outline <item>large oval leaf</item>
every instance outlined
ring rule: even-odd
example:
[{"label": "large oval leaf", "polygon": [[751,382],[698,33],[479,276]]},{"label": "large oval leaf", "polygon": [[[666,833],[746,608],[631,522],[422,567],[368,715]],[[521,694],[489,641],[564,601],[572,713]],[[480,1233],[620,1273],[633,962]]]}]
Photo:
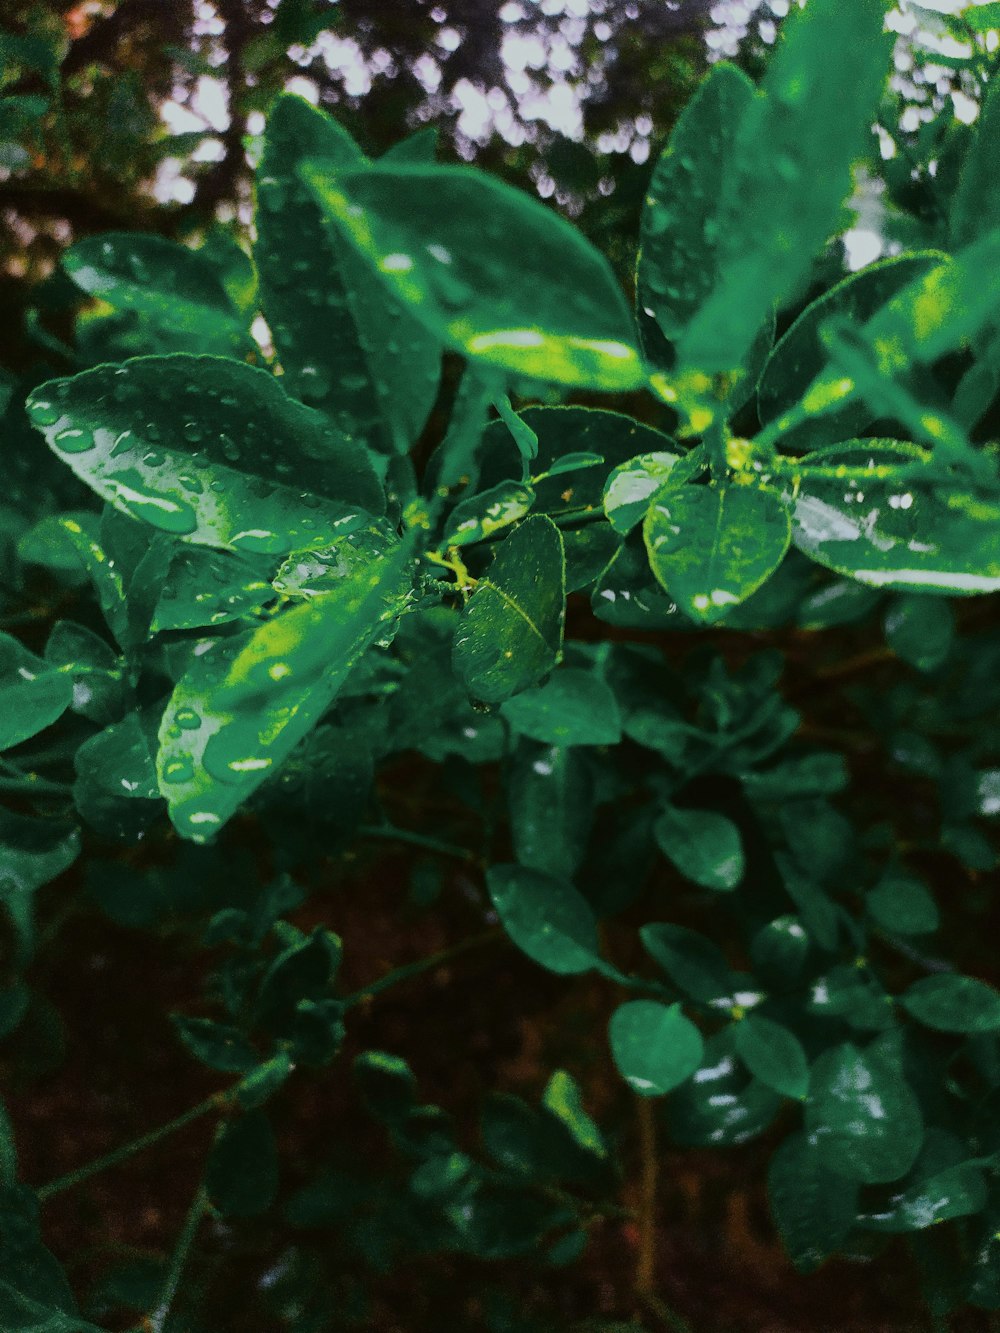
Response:
[{"label": "large oval leaf", "polygon": [[105,500],[132,516],[195,543],[273,555],[327,540],[364,522],[368,513],[382,513],[385,499],[365,450],[334,429],[324,417],[289,398],[270,374],[230,359],[178,355],[137,358],[120,366],[102,366],[68,379],[49,381],[30,394],[28,415],[56,453]]},{"label": "large oval leaf", "polygon": [[595,917],[585,898],[567,881],[521,865],[493,865],[487,873],[487,884],[491,899],[508,934],[523,952],[547,969],[560,974],[574,974],[589,970],[601,962]]},{"label": "large oval leaf", "polygon": [[576,228],[536,200],[473,169],[461,166],[377,166],[365,172],[333,172],[325,163],[313,161],[301,170],[326,212],[340,224],[389,289],[408,306],[424,327],[463,355],[518,374],[579,387],[615,391],[638,387],[645,379],[628,308],[609,264]]},{"label": "large oval leaf", "polygon": [[297,96],[286,94],[275,100],[266,125],[263,156],[256,177],[257,201],[255,257],[260,272],[262,304],[291,393],[326,412],[342,431],[366,439],[382,452],[406,451],[419,433],[436,396],[440,365],[440,345],[378,279],[336,222],[325,216],[313,192],[300,179],[297,168],[306,158],[322,161],[331,173],[367,166],[367,159],[338,122]]},{"label": "large oval leaf", "polygon": [[679,1003],[668,1006],[653,1000],[636,1000],[620,1005],[611,1018],[609,1032],[612,1054],[617,1068],[634,1092],[647,1097],[664,1095],[683,1083],[698,1068],[705,1050],[700,1032],[683,1013]]}]

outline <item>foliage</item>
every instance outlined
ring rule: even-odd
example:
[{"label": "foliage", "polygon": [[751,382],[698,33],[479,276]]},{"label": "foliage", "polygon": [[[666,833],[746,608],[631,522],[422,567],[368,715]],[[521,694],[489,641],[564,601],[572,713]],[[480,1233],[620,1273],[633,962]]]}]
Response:
[{"label": "foliage", "polygon": [[[598,1223],[626,1220],[638,1235],[634,1308],[620,1313],[670,1320],[652,1286],[658,1146],[727,1149],[761,1139],[774,1226],[802,1273],[835,1256],[909,1258],[930,1316],[1000,1308],[1000,1004],[987,937],[1000,796],[999,676],[1000,486],[996,432],[1000,223],[993,165],[997,86],[987,82],[980,130],[951,135],[936,224],[916,218],[911,248],[843,277],[834,244],[859,161],[878,167],[870,135],[892,59],[880,1],[812,0],[792,18],[759,86],[724,62],[707,74],[651,174],[631,309],[605,256],[581,230],[522,192],[471,167],[437,163],[423,134],[373,160],[342,125],[288,94],[273,104],[258,172],[254,251],[215,233],[197,250],[137,231],[78,240],[61,261],[77,295],[72,347],[6,384],[0,660],[0,895],[11,945],[0,1023],[13,1044],[44,1029],[46,951],[70,947],[67,923],[97,912],[125,929],[198,941],[204,994],[170,1015],[174,1039],[210,1074],[206,1099],[125,1147],[35,1188],[21,1180],[18,1133],[0,1118],[0,1302],[4,1329],[199,1328],[199,1255],[263,1219],[293,1235],[259,1281],[276,1328],[373,1327],[377,1279],[417,1255],[559,1267],[582,1260]],[[469,952],[507,946],[593,1020],[530,1098],[488,1089],[471,1135],[420,1095],[421,1069],[356,1037],[382,993]],[[217,1130],[173,1256],[139,1281],[125,1264],[75,1293],[41,1236],[39,1207],[204,1117]],[[454,893],[471,928],[459,941],[351,988],[352,940],[335,929],[358,857],[389,842],[413,846],[408,909],[432,915]],[[380,1175],[347,1143],[288,1175],[274,1109],[349,1080],[391,1150],[392,1169]],[[475,1327],[527,1330],[540,1325],[500,1299]],[[471,992],[491,985],[482,961],[461,974]]]}]

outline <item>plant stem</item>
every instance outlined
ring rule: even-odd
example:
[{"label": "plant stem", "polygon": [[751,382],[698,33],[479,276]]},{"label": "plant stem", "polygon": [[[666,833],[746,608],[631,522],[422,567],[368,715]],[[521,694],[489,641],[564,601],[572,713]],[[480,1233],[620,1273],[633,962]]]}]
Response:
[{"label": "plant stem", "polygon": [[162,1333],[167,1318],[179,1287],[184,1268],[199,1227],[208,1206],[208,1197],[203,1182],[196,1193],[185,1219],[184,1224],[173,1253],[168,1273],[155,1308],[141,1326],[151,1333]]},{"label": "plant stem", "polygon": [[231,1091],[216,1093],[166,1124],[77,1169],[42,1186],[36,1191],[38,1199],[43,1202],[101,1172],[126,1161],[134,1155],[168,1137],[212,1111],[223,1109],[230,1099]]},{"label": "plant stem", "polygon": [[389,825],[365,825],[358,828],[358,833],[362,838],[401,842],[451,857],[471,862],[477,859],[472,851],[463,847],[426,835]]},{"label": "plant stem", "polygon": [[348,1009],[367,999],[402,982],[445,963],[466,952],[506,938],[501,928],[493,928],[413,963],[396,968],[378,980],[344,998],[341,1003]]},{"label": "plant stem", "polygon": [[658,1168],[655,1121],[652,1105],[648,1098],[638,1097],[636,1107],[638,1124],[641,1174],[638,1227],[639,1231],[639,1249],[635,1277],[635,1290],[644,1297],[655,1293],[656,1212]]}]

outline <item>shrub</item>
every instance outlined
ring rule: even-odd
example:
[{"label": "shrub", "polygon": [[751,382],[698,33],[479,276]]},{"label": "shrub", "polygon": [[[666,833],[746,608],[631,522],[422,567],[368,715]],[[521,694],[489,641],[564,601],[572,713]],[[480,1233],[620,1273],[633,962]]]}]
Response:
[{"label": "shrub", "polygon": [[[269,1217],[273,1236],[256,1318],[299,1331],[378,1324],[378,1277],[413,1255],[558,1267],[579,1262],[598,1223],[633,1228],[637,1309],[679,1327],[656,1283],[657,1151],[762,1143],[773,1224],[803,1273],[836,1254],[915,1265],[929,1314],[1000,1308],[1000,994],[989,985],[989,878],[997,857],[983,820],[1000,812],[999,636],[986,595],[1000,589],[1000,478],[990,429],[999,377],[1000,224],[991,85],[976,129],[951,126],[917,244],[842,278],[830,248],[883,95],[891,54],[881,3],[814,0],[792,19],[759,87],[725,62],[706,76],[655,167],[643,213],[634,316],[603,256],[543,204],[469,167],[436,164],[422,134],[371,163],[339,124],[290,95],[274,103],[257,176],[253,256],[219,233],[197,251],[147,234],[112,233],[73,244],[62,268],[84,301],[75,321],[70,374],[8,382],[4,624],[0,647],[0,889],[13,950],[0,1020],[19,1060],[59,1045],[44,963],[73,953],[68,924],[99,914],[143,939],[184,939],[203,988],[170,1017],[174,1040],[209,1073],[209,1096],[138,1140],[33,1188],[21,1181],[12,1129],[0,1139],[3,1329],[90,1330],[147,1312],[143,1329],[199,1329],[200,1255]],[[546,1074],[532,1099],[486,1088],[471,1132],[420,1094],[421,1068],[351,1037],[388,989],[456,964],[455,1007],[490,993],[490,958],[506,944],[524,956],[518,977],[549,971]],[[103,1267],[79,1309],[64,1271],[40,1239],[39,1206],[203,1118],[217,1128],[171,1259]],[[444,910],[465,932],[361,985],[349,981],[366,955],[365,916],[348,902],[371,849],[396,844],[413,858],[376,861],[371,874],[399,876],[397,944]],[[314,1160],[283,1163],[273,1112],[318,1095],[360,1098],[395,1154],[383,1171],[342,1143]],[[462,1327],[542,1328],[505,1294],[501,1283]]]}]

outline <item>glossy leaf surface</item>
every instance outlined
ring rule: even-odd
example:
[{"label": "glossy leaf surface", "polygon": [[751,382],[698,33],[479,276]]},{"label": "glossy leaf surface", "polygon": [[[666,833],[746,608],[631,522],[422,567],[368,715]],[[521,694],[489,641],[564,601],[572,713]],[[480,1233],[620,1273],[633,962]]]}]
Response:
[{"label": "glossy leaf surface", "polygon": [[621,739],[621,726],[618,706],[613,692],[599,677],[581,668],[562,668],[544,685],[521,693],[500,706],[502,715],[515,731],[536,741],[555,746],[594,745],[612,745]]},{"label": "glossy leaf surface", "polygon": [[926,1026],[943,1031],[961,1033],[990,1032],[1000,1030],[1000,994],[992,987],[971,977],[943,973],[925,977],[911,985],[902,996],[900,1002],[910,1015]]},{"label": "glossy leaf surface", "polygon": [[785,1027],[761,1015],[752,1013],[736,1023],[734,1030],[735,1049],[752,1074],[774,1090],[794,1099],[803,1100],[808,1090],[809,1070],[805,1053],[799,1040]]},{"label": "glossy leaf surface", "polygon": [[491,899],[507,932],[521,950],[548,970],[561,974],[573,974],[588,971],[599,962],[599,947],[594,917],[586,901],[570,883],[539,871],[516,865],[494,865],[487,871],[487,885]]},{"label": "glossy leaf surface", "polygon": [[519,374],[579,387],[615,391],[636,387],[643,382],[642,366],[625,300],[606,260],[567,222],[538,202],[506,185],[461,166],[378,166],[364,173],[336,173],[313,161],[302,172],[328,215],[339,222],[389,290],[440,340],[469,358]]},{"label": "glossy leaf surface", "polygon": [[385,508],[381,489],[364,451],[333,429],[322,416],[288,398],[277,381],[265,372],[235,361],[178,356],[139,358],[120,367],[102,367],[41,386],[29,399],[28,413],[55,452],[104,499],[131,516],[191,542],[271,555],[327,539]]},{"label": "glossy leaf surface", "polygon": [[453,656],[454,667],[473,697],[488,702],[500,702],[533,684],[555,666],[561,657],[565,606],[565,563],[561,535],[553,522],[542,516],[526,519],[504,541],[485,575],[481,578],[457,628]]},{"label": "glossy leaf surface", "polygon": [[698,1068],[704,1049],[700,1032],[684,1015],[679,1004],[669,1006],[650,1000],[636,1000],[620,1005],[612,1016],[609,1027],[611,1050],[617,1068],[634,1093],[648,1097],[665,1095],[686,1080]]}]

